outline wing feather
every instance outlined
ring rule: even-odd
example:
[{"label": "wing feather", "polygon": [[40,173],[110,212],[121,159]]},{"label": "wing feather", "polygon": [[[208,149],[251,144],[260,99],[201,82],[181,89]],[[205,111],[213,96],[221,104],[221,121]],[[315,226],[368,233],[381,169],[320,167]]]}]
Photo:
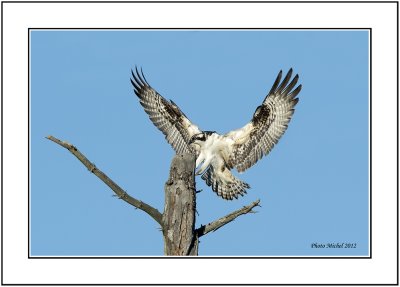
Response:
[{"label": "wing feather", "polygon": [[203,174],[201,178],[205,181],[208,186],[211,186],[212,190],[217,193],[217,195],[227,200],[239,199],[238,198],[239,195],[244,196],[247,192],[246,190],[250,188],[248,184],[234,177],[232,173],[226,168],[221,169],[221,166],[214,166],[212,163]]},{"label": "wing feather", "polygon": [[265,155],[267,155],[277,143],[286,130],[294,112],[294,108],[298,101],[296,97],[301,90],[302,86],[300,85],[293,90],[297,83],[299,78],[297,74],[291,81],[292,72],[291,68],[282,81],[282,71],[280,71],[270,91],[267,95],[263,102],[256,110],[250,123],[249,123],[242,128],[228,133],[225,136],[231,139],[235,142],[232,147],[232,154],[229,160],[228,164],[231,168],[234,167],[241,173],[253,165]]},{"label": "wing feather", "polygon": [[189,119],[186,116],[172,100],[168,101],[149,85],[141,69],[141,73],[139,73],[137,67],[134,72],[132,69],[132,75],[131,82],[134,88],[134,92],[138,97],[142,106],[155,126],[165,135],[166,139],[177,153],[183,153],[192,152],[189,143],[190,138],[194,135],[201,132],[197,126],[191,123]]}]

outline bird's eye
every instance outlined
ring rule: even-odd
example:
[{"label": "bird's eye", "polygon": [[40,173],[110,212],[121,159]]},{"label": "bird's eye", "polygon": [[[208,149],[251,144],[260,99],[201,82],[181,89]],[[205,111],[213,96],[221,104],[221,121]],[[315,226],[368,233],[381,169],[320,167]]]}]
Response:
[{"label": "bird's eye", "polygon": [[192,139],[192,142],[197,141],[205,141],[206,139],[205,135],[203,133],[199,133],[201,134],[194,135]]}]

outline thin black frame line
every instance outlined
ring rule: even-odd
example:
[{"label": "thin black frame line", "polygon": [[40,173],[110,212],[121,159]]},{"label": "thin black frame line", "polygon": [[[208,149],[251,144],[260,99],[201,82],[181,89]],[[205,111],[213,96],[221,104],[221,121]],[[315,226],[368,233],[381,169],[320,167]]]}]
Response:
[{"label": "thin black frame line", "polygon": [[[3,61],[3,3],[28,3],[30,2],[24,1],[14,2],[6,1],[1,2],[1,14],[2,18],[1,23],[1,58]],[[1,77],[1,102],[2,104],[1,111],[3,111],[3,62],[2,60],[1,69],[2,74]],[[337,3],[380,3],[376,1],[368,2],[339,1],[331,1]],[[381,3],[397,3],[397,25],[399,24],[399,20],[398,18],[399,14],[398,1],[382,1]],[[3,208],[1,211],[1,239],[3,239]],[[398,25],[397,28],[397,60],[399,59],[399,43],[398,39],[399,31]],[[397,122],[397,156],[399,149],[399,134],[398,136],[399,126]],[[381,284],[353,284],[351,285],[360,286],[366,285],[369,286],[381,286]],[[64,1],[64,3],[88,3],[88,1]],[[1,136],[3,136],[3,112],[1,118]],[[35,1],[30,3],[53,3],[55,2]],[[397,196],[397,215],[399,215],[399,210],[398,193]],[[399,96],[399,83],[397,78],[397,96]],[[399,246],[399,233],[397,232],[397,250]],[[35,286],[43,285],[48,286],[52,284],[28,284]],[[3,269],[3,268],[1,268],[1,281],[3,285]],[[397,175],[397,191],[399,188],[399,183],[398,172]],[[62,286],[70,286],[73,284],[56,284]],[[323,284],[329,286],[337,286],[340,284]],[[399,64],[397,61],[397,75],[399,74]],[[397,120],[399,119],[399,114],[398,116],[399,109],[397,105]],[[399,167],[399,160],[397,157],[397,172]],[[397,266],[399,262],[399,253],[397,253]],[[112,284],[98,284],[104,286],[112,286]],[[290,284],[297,286],[304,286],[304,284]],[[131,284],[117,284],[122,286],[133,285]],[[3,179],[3,170],[2,168],[1,174],[1,178]],[[1,155],[3,155],[3,144],[1,150]],[[3,180],[1,182],[1,187],[3,191]],[[1,193],[2,205],[3,203],[3,194]],[[3,160],[1,160],[1,167],[3,167]],[[397,230],[398,232],[398,222],[399,222],[397,217]],[[1,244],[1,249],[3,252],[3,244]],[[3,263],[3,258],[1,255],[1,263]],[[4,284],[12,286],[17,284]],[[308,1],[303,2],[297,2],[300,3],[308,3]],[[1,137],[1,143],[3,143],[3,137]],[[399,278],[397,272],[397,284]],[[97,284],[86,284],[90,286]],[[200,284],[190,284],[195,286]],[[167,286],[170,284],[162,284]],[[399,101],[397,97],[397,104]],[[371,117],[372,115],[372,108],[371,110]],[[388,285],[394,285],[392,284],[385,284]],[[314,3],[320,3],[319,1]],[[224,283],[219,285],[225,285]],[[235,285],[242,286],[237,284]],[[372,55],[372,49],[371,52]]]},{"label": "thin black frame line", "polygon": [[[333,1],[331,2],[340,3],[366,3],[364,2],[342,1]],[[65,1],[65,3],[87,3],[89,2],[83,1]],[[389,1],[385,1],[385,3],[397,3],[397,18],[398,16],[398,2]],[[1,28],[1,38],[3,41],[3,28]],[[397,155],[398,153],[398,133],[397,135]],[[397,81],[397,93],[398,95],[399,86]],[[398,57],[398,40],[397,42],[397,59]],[[331,285],[335,286],[338,284],[324,284],[330,286]],[[3,96],[3,86],[1,86],[1,91]],[[39,1],[36,3],[46,3],[43,1]],[[380,284],[366,284],[375,286]],[[20,1],[20,3],[29,3],[24,1]],[[3,59],[3,51],[1,54],[1,58]],[[3,71],[3,65],[1,65],[1,71]],[[14,2],[4,1],[7,3],[12,3]],[[1,147],[1,154],[3,154],[3,150]],[[398,187],[398,178],[397,176],[397,189]],[[380,3],[378,2],[372,1],[374,2],[369,2],[372,3]],[[1,161],[1,166],[3,166],[3,161]],[[3,16],[3,11],[1,11],[1,15]],[[3,250],[3,244],[0,249]],[[294,285],[299,285],[301,286],[303,284],[296,284]],[[397,28],[397,36],[398,34],[398,26]],[[3,80],[3,75],[1,78],[2,82]],[[1,258],[1,262],[3,262],[3,258]],[[3,103],[3,99],[1,99],[2,104]],[[397,134],[398,132],[398,125],[397,127]],[[1,182],[1,187],[3,187],[3,185]],[[1,135],[3,135],[2,131],[1,130]],[[356,285],[362,285],[360,284],[353,284]],[[0,47],[3,47],[2,43]],[[2,115],[0,119],[3,119]],[[2,123],[0,127],[3,127]],[[397,165],[397,171],[398,169],[398,163]],[[2,194],[0,198],[3,198]],[[1,230],[3,231],[3,229],[1,226]],[[3,278],[3,274],[1,274],[2,276],[2,280]],[[11,285],[16,285],[14,284],[8,284]],[[398,22],[398,17],[397,19],[397,24]],[[398,70],[397,68],[397,74],[398,72],[399,68]],[[301,3],[305,3],[303,2],[298,2]],[[0,174],[3,176],[3,173]],[[0,213],[3,215],[3,212]],[[397,113],[397,117],[398,119],[398,115]],[[38,284],[34,284],[32,285],[36,285]],[[63,285],[65,284],[61,284],[59,285]],[[3,23],[2,19],[1,22]],[[3,223],[2,219],[1,222]],[[125,3],[127,2],[122,2]],[[398,62],[397,65],[398,67]],[[398,108],[397,111],[398,113]],[[2,138],[1,141],[2,143]],[[398,214],[398,209],[397,212]],[[195,285],[197,284],[192,284]]]},{"label": "thin black frame line", "polygon": [[273,4],[277,3],[284,4],[298,4],[296,3],[305,4],[326,4],[344,4],[348,3],[357,4],[361,3],[362,4],[394,4],[399,2],[397,1],[2,1],[2,3],[13,3],[17,4],[24,3],[22,4],[39,3],[51,3],[55,4],[62,3],[60,4],[69,3],[73,3],[80,4],[78,3],[111,4],[124,4],[128,3],[135,4],[162,4],[166,3],[169,4],[173,3],[196,4],[259,4],[267,4],[271,3]]},{"label": "thin black frame line", "polygon": [[362,257],[358,256],[348,257],[341,256],[331,257],[324,256],[318,257],[319,256],[301,257],[295,257],[291,256],[285,257],[279,256],[275,257],[269,256],[259,256],[255,257],[247,256],[200,256],[202,255],[194,257],[184,256],[171,257],[169,256],[125,256],[121,257],[113,256],[91,256],[93,257],[85,256],[68,256],[64,257],[60,256],[31,256],[27,258],[32,259],[59,259],[63,260],[74,259],[119,259],[117,260],[124,259],[196,259],[250,259],[254,260],[261,259],[318,259],[327,259],[331,260],[338,259],[358,259],[356,260],[365,259],[373,259],[369,256]]},{"label": "thin black frame line", "polygon": [[384,284],[371,283],[361,284],[363,283],[346,284],[336,283],[338,284],[332,283],[327,284],[311,283],[297,283],[299,284],[294,283],[268,284],[257,283],[247,284],[239,283],[235,284],[223,283],[219,284],[197,283],[189,284],[191,283],[168,283],[164,284],[158,283],[146,283],[140,284],[136,283],[128,284],[123,283],[113,284],[103,283],[95,284],[97,283],[79,284],[75,284],[73,283],[69,284],[65,283],[61,284],[47,283],[42,284],[38,283],[32,284],[14,283],[12,284],[4,284],[4,286],[66,286],[101,286],[344,286],[342,285],[349,286],[396,286],[397,284],[388,283]]},{"label": "thin black frame line", "polygon": [[79,30],[85,30],[89,31],[94,30],[127,30],[138,31],[145,30],[143,31],[160,30],[177,30],[175,31],[184,30],[182,31],[189,30],[215,30],[219,31],[228,30],[241,30],[245,31],[252,30],[280,30],[278,31],[286,30],[290,31],[291,30],[308,30],[312,31],[313,30],[317,31],[332,30],[332,31],[336,30],[340,31],[345,30],[350,30],[354,31],[361,30],[372,30],[368,27],[346,28],[342,28],[338,27],[338,28],[333,27],[319,28],[296,27],[280,28],[267,28],[269,27],[263,28],[258,27],[250,28],[236,27],[220,28],[198,27],[193,27],[189,28],[185,27],[181,28],[173,27],[159,27],[147,28],[149,27],[140,28],[134,27],[130,28],[125,27],[117,28],[119,27],[113,28],[105,27],[85,28],[79,27],[81,28],[71,27],[73,28],[63,27],[58,28],[54,27],[47,28],[45,27],[31,27],[27,30],[50,30],[48,31],[54,30],[58,31]]},{"label": "thin black frame line", "polygon": [[1,189],[1,248],[0,246],[1,252],[1,284],[3,285],[3,253],[3,214],[4,216],[3,209],[3,18],[4,20],[3,13],[3,1],[1,4],[1,59],[1,89],[0,87],[1,93],[1,132],[0,130],[1,136]]},{"label": "thin black frame line", "polygon": [[369,142],[369,170],[370,168],[369,174],[370,178],[369,179],[370,184],[369,191],[369,221],[370,219],[369,228],[370,226],[369,234],[370,254],[371,260],[372,258],[372,227],[373,229],[372,222],[372,207],[373,209],[372,200],[372,28],[369,34],[369,60],[370,66],[369,68],[370,72],[369,81],[370,79],[369,88]]},{"label": "thin black frame line", "polygon": [[397,31],[396,29],[397,35],[397,60],[396,58],[397,66],[397,100],[397,152],[396,156],[397,158],[397,191],[396,195],[397,195],[396,199],[397,203],[397,276],[396,281],[397,279],[397,285],[399,285],[399,2],[396,3]]},{"label": "thin black frame line", "polygon": [[368,283],[364,284],[360,283],[349,284],[333,283],[324,284],[314,283],[293,283],[269,284],[255,283],[249,284],[239,283],[235,284],[223,283],[219,284],[197,283],[189,284],[191,283],[168,283],[164,284],[158,283],[145,283],[141,284],[135,283],[130,284],[124,283],[113,284],[103,283],[95,284],[97,283],[79,284],[70,283],[72,284],[62,283],[63,284],[50,283],[46,283],[42,284],[38,283],[30,284],[17,283],[13,284],[4,284],[4,286],[78,286],[114,286],[344,286],[342,285],[351,286],[395,286],[398,284],[386,283],[387,284]]},{"label": "thin black frame line", "polygon": [[[369,256],[312,256],[258,256],[254,257],[250,256],[216,256],[178,257],[156,256],[125,256],[121,257],[115,256],[65,256],[67,257],[59,256],[31,256],[30,251],[30,212],[29,207],[30,203],[29,166],[29,158],[28,159],[28,259],[372,259],[372,211],[372,184],[370,184],[369,193],[370,200],[369,205],[370,212],[369,219],[369,228],[370,232],[369,245]],[[29,90],[30,84],[29,80],[30,76],[30,34],[31,30],[40,30],[37,28],[28,28],[28,126],[30,126],[29,108],[30,106],[30,95]],[[369,67],[370,88],[369,101],[372,101],[372,53],[370,53],[370,69]],[[372,46],[372,28],[366,28],[362,30],[368,30],[370,35],[369,48],[371,52]],[[369,118],[370,126],[370,138],[369,142],[370,148],[372,142],[372,119],[371,114]],[[288,28],[257,28],[260,30],[288,30]],[[372,165],[370,160],[369,176],[371,182],[372,176]],[[29,129],[28,130],[28,158],[29,156],[30,138]],[[208,28],[208,30],[231,30],[231,28],[226,29],[216,28]],[[355,30],[355,28],[344,28],[338,30]],[[137,30],[141,30],[142,28],[134,29],[136,28],[126,28],[124,29]],[[182,30],[179,28],[169,28],[169,30]],[[117,30],[117,28],[107,28],[107,30]],[[370,149],[370,158],[372,158],[372,147]],[[74,28],[70,30],[80,30],[83,28]],[[251,30],[251,28],[242,28],[242,30]],[[335,30],[333,29],[329,29],[321,28],[321,30]],[[314,30],[314,28],[304,29],[305,30]],[[97,30],[98,28],[87,29],[90,30]],[[193,30],[193,28],[185,28],[188,30]],[[372,106],[371,104],[370,114],[372,113]],[[155,29],[153,28],[144,28],[147,29]],[[48,28],[43,29],[48,31]],[[359,27],[357,30],[361,30]]]},{"label": "thin black frame line", "polygon": [[[31,137],[30,128],[30,123],[31,125],[30,118],[30,96],[28,96],[28,243],[27,241],[28,249],[28,254],[30,255],[31,232],[31,224],[30,219],[31,221],[30,212],[31,212],[30,207],[31,200],[30,197],[30,190],[31,192],[30,185],[30,135]],[[30,45],[31,41],[30,36],[30,32],[28,28],[28,76],[28,95],[30,95],[30,84],[31,86],[30,77]]]}]

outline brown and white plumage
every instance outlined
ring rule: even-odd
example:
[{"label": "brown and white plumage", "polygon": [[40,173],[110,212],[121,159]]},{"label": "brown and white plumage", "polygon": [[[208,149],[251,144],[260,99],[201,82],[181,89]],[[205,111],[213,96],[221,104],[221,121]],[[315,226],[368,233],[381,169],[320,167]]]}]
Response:
[{"label": "brown and white plumage", "polygon": [[301,89],[301,84],[295,88],[298,81],[298,74],[291,80],[292,70],[291,68],[281,83],[282,70],[278,75],[270,91],[262,103],[256,110],[251,121],[242,128],[232,131],[224,135],[220,135],[216,132],[202,131],[188,119],[175,103],[166,100],[149,85],[143,74],[136,69],[132,74],[131,82],[135,89],[135,93],[139,98],[141,104],[152,121],[164,134],[167,140],[177,153],[197,152],[196,166],[198,170],[196,174],[202,174],[202,178],[219,196],[230,200],[246,193],[246,189],[251,188],[248,184],[238,179],[231,173],[231,169],[235,168],[241,173],[253,165],[264,156],[268,154],[286,130],[294,112],[294,108],[298,101],[296,97]]},{"label": "brown and white plumage", "polygon": [[268,154],[281,137],[286,130],[294,112],[294,108],[298,101],[296,97],[300,91],[302,86],[300,85],[295,89],[293,89],[297,83],[299,78],[297,74],[290,82],[292,72],[291,68],[281,83],[282,70],[278,75],[270,91],[267,95],[263,102],[256,110],[251,121],[242,128],[228,133],[225,136],[235,141],[232,153],[229,159],[229,163],[230,167],[234,167],[241,173],[256,163],[263,156]]},{"label": "brown and white plumage", "polygon": [[136,74],[132,71],[133,80],[131,77],[131,82],[135,89],[135,93],[139,98],[141,104],[151,120],[158,129],[162,131],[168,141],[176,152],[178,154],[191,152],[192,150],[188,143],[192,136],[201,132],[197,126],[192,124],[185,115],[173,101],[168,101],[160,95],[149,85],[144,76],[142,71],[141,75],[136,68]]}]

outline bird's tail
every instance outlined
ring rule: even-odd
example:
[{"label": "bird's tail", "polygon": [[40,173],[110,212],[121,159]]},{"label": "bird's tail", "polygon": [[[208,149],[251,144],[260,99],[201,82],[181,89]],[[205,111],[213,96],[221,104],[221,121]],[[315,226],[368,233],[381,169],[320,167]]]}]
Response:
[{"label": "bird's tail", "polygon": [[225,169],[222,176],[215,173],[214,168],[211,164],[204,174],[200,177],[205,181],[208,186],[211,186],[213,191],[217,193],[217,195],[227,200],[231,200],[235,198],[237,199],[240,194],[242,196],[248,192],[245,191],[251,187],[246,183],[234,177],[232,173],[227,169]]}]

